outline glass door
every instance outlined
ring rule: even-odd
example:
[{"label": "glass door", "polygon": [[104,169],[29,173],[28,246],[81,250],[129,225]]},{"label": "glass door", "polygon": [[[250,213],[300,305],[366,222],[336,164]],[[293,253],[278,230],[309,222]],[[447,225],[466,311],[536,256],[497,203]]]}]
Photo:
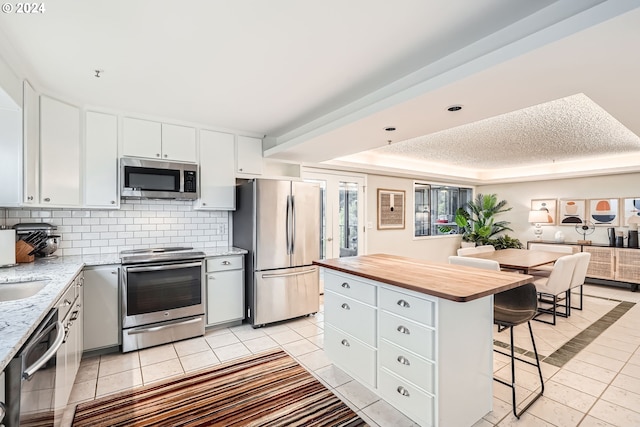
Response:
[{"label": "glass door", "polygon": [[352,175],[340,175],[327,172],[305,173],[305,181],[319,182],[321,187],[321,202],[320,211],[321,215],[320,226],[320,254],[323,259],[360,255],[364,254],[364,190],[365,180],[364,176]]}]

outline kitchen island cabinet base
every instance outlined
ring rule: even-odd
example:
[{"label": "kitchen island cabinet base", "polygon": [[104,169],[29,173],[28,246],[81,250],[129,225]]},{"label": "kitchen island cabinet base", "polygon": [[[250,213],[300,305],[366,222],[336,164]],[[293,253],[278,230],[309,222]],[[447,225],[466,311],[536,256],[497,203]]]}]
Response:
[{"label": "kitchen island cabinet base", "polygon": [[[325,269],[325,353],[334,364],[422,426],[471,426],[492,410],[493,392],[493,295],[463,303],[455,302],[340,272]],[[348,316],[352,313],[361,314],[367,310],[375,312],[365,325],[354,325]],[[373,300],[371,290],[375,291]]]}]

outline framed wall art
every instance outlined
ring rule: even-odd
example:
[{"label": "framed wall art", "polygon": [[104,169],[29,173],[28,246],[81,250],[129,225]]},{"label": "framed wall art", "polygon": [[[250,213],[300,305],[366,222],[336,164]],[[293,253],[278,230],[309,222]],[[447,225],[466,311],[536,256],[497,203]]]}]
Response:
[{"label": "framed wall art", "polygon": [[560,199],[559,204],[558,225],[568,225],[583,224],[585,217],[585,199]]},{"label": "framed wall art", "polygon": [[377,227],[379,230],[390,229],[405,229],[405,191],[401,190],[396,190],[378,189],[377,194],[378,222]]},{"label": "framed wall art", "polygon": [[622,226],[631,226],[631,224],[640,224],[640,195],[639,197],[627,198],[621,199],[621,214]]},{"label": "framed wall art", "polygon": [[548,215],[548,223],[539,223],[543,226],[550,225],[556,225],[557,218],[556,205],[556,199],[531,199],[531,211],[537,210],[546,211]]},{"label": "framed wall art", "polygon": [[587,204],[588,210],[588,214],[587,219],[592,222],[596,226],[603,226],[614,227],[620,225],[619,216],[619,199],[615,198],[602,198],[598,199],[589,199]]}]

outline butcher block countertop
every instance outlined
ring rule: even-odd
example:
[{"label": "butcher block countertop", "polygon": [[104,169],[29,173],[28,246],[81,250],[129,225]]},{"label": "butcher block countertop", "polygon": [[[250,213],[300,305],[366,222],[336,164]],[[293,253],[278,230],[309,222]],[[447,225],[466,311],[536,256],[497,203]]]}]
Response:
[{"label": "butcher block countertop", "polygon": [[314,261],[315,265],[392,285],[433,296],[457,302],[467,302],[514,288],[533,281],[533,276],[523,274],[497,271],[485,270],[463,266],[440,263],[386,254],[367,255]]}]

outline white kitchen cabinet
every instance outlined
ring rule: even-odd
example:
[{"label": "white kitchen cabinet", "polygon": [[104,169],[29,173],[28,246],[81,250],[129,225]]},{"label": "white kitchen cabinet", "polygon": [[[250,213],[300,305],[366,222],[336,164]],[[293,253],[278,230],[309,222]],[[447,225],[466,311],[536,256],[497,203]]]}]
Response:
[{"label": "white kitchen cabinet", "polygon": [[127,156],[148,158],[160,160],[192,162],[196,162],[196,141],[194,128],[174,125],[134,118],[123,118],[123,155]]},{"label": "white kitchen cabinet", "polygon": [[[471,425],[492,409],[492,330],[493,300],[490,296],[462,303],[440,298],[325,268],[325,352],[331,361],[422,426],[438,426]],[[464,402],[464,410],[460,411],[460,402]],[[470,350],[475,356],[468,357]]]},{"label": "white kitchen cabinet", "polygon": [[0,182],[4,183],[0,189],[0,206],[5,207],[16,207],[21,205],[22,195],[22,112],[19,106],[0,88],[0,154]]},{"label": "white kitchen cabinet", "polygon": [[115,265],[104,265],[84,269],[84,306],[85,310],[84,321],[84,342],[83,349],[86,351],[118,346],[120,342],[118,309],[119,305],[118,294],[119,266]]},{"label": "white kitchen cabinet", "polygon": [[206,279],[207,301],[206,308],[207,322],[207,326],[214,325],[219,325],[235,321],[241,321],[244,317],[244,274],[243,255],[235,255],[231,256],[226,256],[214,257],[206,260]]},{"label": "white kitchen cabinet", "polygon": [[27,205],[39,204],[40,200],[39,176],[40,137],[40,123],[39,100],[38,95],[28,82],[24,80],[23,87],[23,166],[24,170],[23,195],[23,203]]},{"label": "white kitchen cabinet", "polygon": [[79,108],[46,96],[40,96],[40,205],[79,207],[80,203],[80,114]]},{"label": "white kitchen cabinet", "polygon": [[262,139],[244,136],[238,136],[236,140],[236,172],[239,174],[262,175],[263,171],[263,160]]},{"label": "white kitchen cabinet", "polygon": [[168,159],[185,162],[197,162],[196,151],[196,133],[195,128],[162,123],[162,155],[163,159]]},{"label": "white kitchen cabinet", "polygon": [[59,318],[63,324],[65,332],[65,338],[62,345],[56,354],[56,378],[54,402],[56,415],[56,426],[58,425],[64,412],[70,396],[80,364],[82,345],[83,288],[83,274],[81,271],[73,280],[63,295],[56,304]]},{"label": "white kitchen cabinet", "polygon": [[199,199],[197,205],[197,209],[230,210],[235,210],[235,183],[234,160],[234,134],[200,130],[199,153],[200,165],[199,172],[200,176]]},{"label": "white kitchen cabinet", "polygon": [[118,185],[118,156],[117,152],[118,134],[117,116],[98,112],[87,112],[85,124],[86,137],[85,142],[85,168],[84,203],[86,207],[119,208]]}]

